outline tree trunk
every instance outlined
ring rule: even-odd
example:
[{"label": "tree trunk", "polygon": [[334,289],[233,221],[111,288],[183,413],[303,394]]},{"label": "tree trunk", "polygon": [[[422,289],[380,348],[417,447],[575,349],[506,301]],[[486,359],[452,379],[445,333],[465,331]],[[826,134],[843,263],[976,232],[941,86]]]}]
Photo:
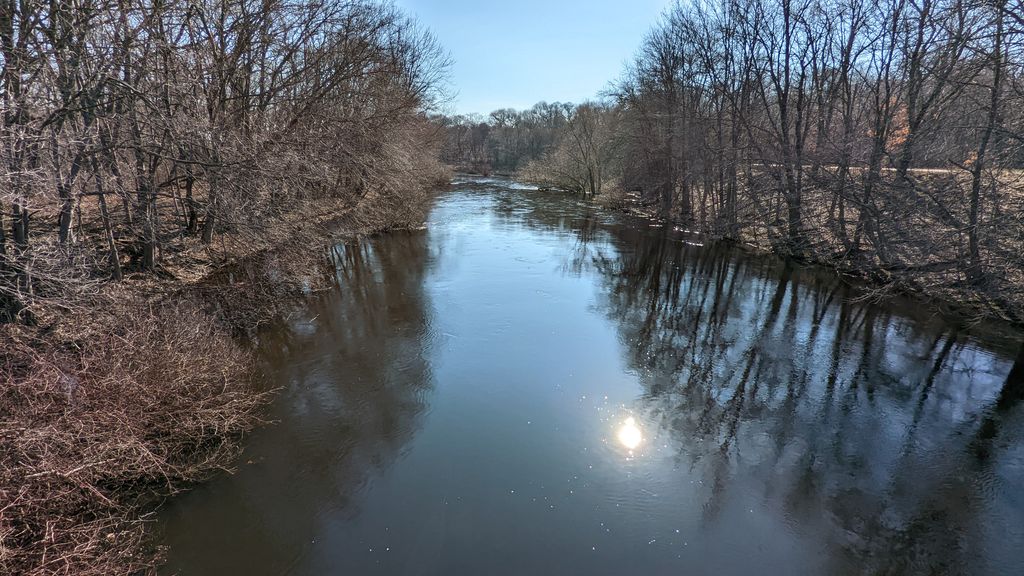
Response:
[{"label": "tree trunk", "polygon": [[58,221],[59,226],[58,233],[58,240],[61,245],[66,245],[69,241],[71,237],[71,228],[74,204],[72,195],[68,187],[61,185],[59,188],[60,207]]},{"label": "tree trunk", "polygon": [[198,207],[193,195],[194,178],[189,170],[189,174],[186,179],[186,205],[187,223],[186,228],[188,236],[194,236],[198,229]]},{"label": "tree trunk", "polygon": [[120,263],[120,260],[111,224],[108,207],[106,201],[99,164],[94,154],[92,160],[92,165],[94,172],[101,213],[102,222],[107,239],[108,247],[108,257],[111,268],[111,275],[114,280],[119,281],[123,280],[123,274]]},{"label": "tree trunk", "polygon": [[4,207],[2,202],[0,202],[0,261],[7,253],[7,236],[5,226],[5,220]]},{"label": "tree trunk", "polygon": [[[141,247],[141,266],[144,271],[151,271],[155,269],[156,257],[156,247],[157,239],[155,195],[152,189],[152,180],[145,174],[141,174],[137,180],[138,189],[139,219],[142,225],[141,237],[139,239]],[[138,170],[144,170],[144,166],[140,165]]]},{"label": "tree trunk", "polygon": [[206,214],[204,219],[201,239],[203,244],[207,245],[212,244],[216,221],[216,211],[214,206],[215,202],[211,201],[208,205]]},{"label": "tree trunk", "polygon": [[993,75],[987,119],[977,150],[975,162],[972,168],[972,180],[968,227],[969,250],[968,279],[973,284],[978,284],[983,280],[985,273],[983,266],[980,244],[980,211],[983,173],[986,168],[988,147],[999,118],[999,105],[1003,68],[1003,26],[1004,18],[1003,2],[997,6],[997,18],[995,34],[993,40],[993,52],[992,57]]},{"label": "tree trunk", "polygon": [[29,235],[30,215],[28,210],[16,201],[13,206],[12,217],[12,240],[16,248],[21,252],[28,248],[29,242]]}]

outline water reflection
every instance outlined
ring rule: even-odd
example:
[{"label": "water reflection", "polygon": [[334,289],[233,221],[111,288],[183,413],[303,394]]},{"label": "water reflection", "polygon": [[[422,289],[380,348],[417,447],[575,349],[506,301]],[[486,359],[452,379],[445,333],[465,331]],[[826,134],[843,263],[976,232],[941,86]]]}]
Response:
[{"label": "water reflection", "polygon": [[643,435],[634,417],[630,416],[617,428],[616,437],[620,444],[631,451],[639,447],[643,440]]},{"label": "water reflection", "polygon": [[638,406],[675,446],[677,460],[702,476],[705,525],[736,520],[720,517],[737,491],[753,491],[763,507],[783,516],[788,525],[817,528],[830,573],[1008,573],[1020,568],[1024,509],[1018,497],[1024,471],[1020,457],[1022,352],[1012,365],[997,351],[983,350],[970,336],[893,313],[896,308],[852,303],[849,290],[821,274],[725,248],[694,248],[671,238],[620,228],[614,230],[614,258],[598,247],[590,254],[605,280],[603,310],[618,326],[628,361],[640,376],[645,392]]},{"label": "water reflection", "polygon": [[719,245],[699,246],[684,234],[599,211],[573,197],[514,189],[492,180],[461,184],[437,203],[427,233],[388,235],[334,252],[341,287],[264,342],[268,376],[284,389],[272,417],[281,422],[256,436],[240,472],[192,493],[170,509],[164,524],[172,562],[168,573],[202,574],[1020,574],[1024,567],[1024,355],[1017,339],[987,328],[965,329],[934,318],[911,302],[868,303],[830,275]]},{"label": "water reflection", "polygon": [[303,315],[264,335],[260,348],[270,381],[284,387],[271,417],[276,423],[260,432],[246,449],[241,472],[203,487],[174,505],[164,516],[165,543],[179,553],[171,554],[167,574],[286,574],[319,563],[330,565],[338,550],[321,543],[331,541],[339,523],[360,513],[359,499],[369,480],[392,463],[413,436],[427,407],[425,400],[433,381],[427,356],[432,337],[430,316],[423,297],[423,277],[430,261],[423,233],[406,233],[339,247],[332,253],[341,287],[313,303]]}]

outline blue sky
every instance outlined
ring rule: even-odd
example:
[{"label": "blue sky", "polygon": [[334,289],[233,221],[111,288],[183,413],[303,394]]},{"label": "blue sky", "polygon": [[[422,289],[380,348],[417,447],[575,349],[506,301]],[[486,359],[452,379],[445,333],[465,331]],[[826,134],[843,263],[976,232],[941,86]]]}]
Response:
[{"label": "blue sky", "polygon": [[497,2],[485,0],[396,0],[396,4],[414,16],[431,30],[455,61],[451,71],[452,87],[457,97],[450,107],[457,113],[486,113],[501,107],[528,108],[538,101],[579,102],[593,97],[621,74],[625,63],[633,56],[646,32],[652,27],[671,0],[530,0]]}]

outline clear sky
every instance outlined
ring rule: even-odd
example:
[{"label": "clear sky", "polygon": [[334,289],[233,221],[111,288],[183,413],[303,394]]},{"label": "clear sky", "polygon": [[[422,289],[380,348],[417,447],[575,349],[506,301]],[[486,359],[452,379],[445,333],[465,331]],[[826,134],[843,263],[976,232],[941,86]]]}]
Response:
[{"label": "clear sky", "polygon": [[397,4],[429,28],[454,59],[451,77],[455,99],[450,110],[459,113],[486,113],[499,108],[527,108],[539,101],[579,102],[595,96],[621,74],[625,64],[637,50],[645,33],[652,27],[672,0],[395,0]]}]

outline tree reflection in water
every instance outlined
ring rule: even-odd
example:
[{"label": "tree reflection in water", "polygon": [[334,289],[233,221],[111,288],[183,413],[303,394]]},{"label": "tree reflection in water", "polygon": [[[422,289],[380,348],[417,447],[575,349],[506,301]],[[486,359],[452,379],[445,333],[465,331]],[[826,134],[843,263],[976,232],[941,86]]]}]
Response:
[{"label": "tree reflection in water", "polygon": [[623,219],[561,194],[525,193],[489,181],[462,187],[435,209],[429,233],[395,234],[341,248],[333,254],[342,288],[321,298],[307,313],[265,336],[268,377],[283,388],[272,417],[280,422],[257,435],[245,457],[256,464],[185,497],[166,517],[174,574],[324,574],[344,568],[353,573],[660,573],[1018,574],[1024,541],[1024,353],[990,329],[952,329],[911,302],[867,303],[829,274],[720,245],[692,246],[685,235]]},{"label": "tree reflection in water", "polygon": [[[825,536],[833,570],[844,573],[854,567],[867,573],[943,573],[1000,572],[1000,566],[1012,566],[1017,551],[1005,542],[1021,541],[1021,506],[1014,495],[1022,488],[1019,451],[1009,441],[1020,436],[1024,414],[1024,350],[1011,363],[979,348],[971,336],[892,314],[892,308],[853,302],[854,294],[827,275],[723,246],[692,247],[674,235],[654,234],[628,227],[612,227],[609,245],[590,242],[594,232],[584,225],[571,269],[591,261],[604,277],[603,311],[617,324],[628,363],[639,374],[646,394],[639,403],[646,415],[674,444],[679,463],[705,474],[704,523],[713,523],[732,491],[754,488],[761,499],[794,526],[818,526],[827,518]],[[986,540],[986,534],[1001,531],[1004,550]],[[992,491],[1008,493],[993,499]]]},{"label": "tree reflection in water", "polygon": [[[289,572],[316,545],[312,538],[329,535],[335,522],[358,515],[360,493],[367,480],[391,464],[418,430],[433,380],[426,356],[431,322],[423,293],[423,277],[430,263],[424,232],[397,233],[337,247],[332,254],[340,286],[311,304],[302,316],[264,334],[260,349],[269,381],[283,387],[271,417],[276,423],[254,436],[242,459],[254,468],[199,489],[169,511],[164,529],[170,546],[190,553],[173,555],[166,573],[277,574]],[[217,515],[199,515],[193,509],[214,506],[209,498],[216,498]],[[198,516],[205,519],[203,524],[178,525]],[[262,468],[262,460],[277,463]]]}]

